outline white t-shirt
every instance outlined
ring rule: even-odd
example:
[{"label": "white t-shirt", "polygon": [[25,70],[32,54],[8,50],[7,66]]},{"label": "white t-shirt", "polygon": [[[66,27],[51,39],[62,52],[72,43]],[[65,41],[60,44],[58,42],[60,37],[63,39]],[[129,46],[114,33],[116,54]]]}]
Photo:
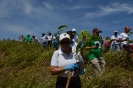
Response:
[{"label": "white t-shirt", "polygon": [[52,36],[46,36],[48,37],[48,41],[52,41]]},{"label": "white t-shirt", "polygon": [[[121,39],[122,37],[122,40],[125,40],[126,38],[130,38],[129,37],[126,33],[121,33],[120,36]],[[121,43],[123,44],[127,44],[128,41],[124,41]]]},{"label": "white t-shirt", "polygon": [[77,44],[78,40],[78,36],[76,34],[74,37],[74,40]]},{"label": "white t-shirt", "polygon": [[71,45],[70,43],[70,46],[75,49],[76,49],[77,45],[77,44],[74,40],[73,38]]},{"label": "white t-shirt", "polygon": [[[77,61],[75,58],[75,57],[77,54],[78,60],[79,62],[83,62],[83,59],[80,53],[76,54],[75,49],[73,48],[72,47],[72,51],[69,56],[62,51],[60,47],[59,49],[55,51],[52,57],[51,62],[51,66],[64,67],[70,64],[78,62]],[[66,71],[58,76],[62,77],[68,77],[69,73],[69,71]],[[74,73],[73,76],[75,76]]]},{"label": "white t-shirt", "polygon": [[47,37],[45,36],[41,38],[41,42],[47,42]]},{"label": "white t-shirt", "polygon": [[[111,44],[118,44],[120,43],[116,41],[119,40],[120,37],[118,35],[116,36],[112,35],[114,36],[111,36],[111,41],[112,39],[113,41],[112,42]],[[114,39],[115,39],[114,41],[113,38]]]}]

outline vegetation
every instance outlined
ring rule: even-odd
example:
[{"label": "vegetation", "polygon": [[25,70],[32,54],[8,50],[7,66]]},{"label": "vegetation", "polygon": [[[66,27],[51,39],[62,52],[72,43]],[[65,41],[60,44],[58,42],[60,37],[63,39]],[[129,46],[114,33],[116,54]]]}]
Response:
[{"label": "vegetation", "polygon": [[[53,48],[48,47],[43,50],[41,50],[41,45],[38,43],[34,43],[20,42],[12,40],[2,40],[4,41],[0,41],[0,87],[3,88],[55,88],[55,86],[56,76],[51,76],[49,71],[51,58],[55,49],[52,47]],[[98,77],[93,77],[90,79],[88,79],[88,75],[89,75],[93,74],[93,70],[91,64],[88,64],[90,63],[86,61],[86,65],[87,71],[85,74],[80,76],[82,82],[83,88],[133,88],[133,63],[132,58],[128,57],[128,59],[125,52],[121,52],[121,53],[109,51],[110,52],[104,53],[103,52],[103,56],[106,62],[106,68],[102,75],[101,75]],[[85,54],[84,57],[87,57],[87,54]]]}]

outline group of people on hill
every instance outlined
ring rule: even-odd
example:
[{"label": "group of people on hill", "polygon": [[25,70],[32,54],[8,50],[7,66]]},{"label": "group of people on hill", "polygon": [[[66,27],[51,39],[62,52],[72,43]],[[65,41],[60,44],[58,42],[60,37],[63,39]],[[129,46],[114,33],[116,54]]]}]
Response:
[{"label": "group of people on hill", "polygon": [[[55,51],[52,57],[51,62],[51,68],[50,70],[52,75],[58,75],[56,83],[56,88],[65,88],[66,85],[69,79],[67,78],[71,75],[70,83],[69,84],[69,88],[82,88],[81,83],[79,75],[82,74],[83,74],[87,71],[86,70],[84,66],[84,61],[81,53],[79,52],[81,51],[77,52],[76,51],[77,44],[75,40],[74,41],[74,36],[72,31],[68,31],[67,33],[62,33],[59,37],[59,45],[60,43],[59,49]],[[93,35],[97,36],[100,39],[98,40],[92,40],[88,46],[87,45],[86,49],[91,51],[89,51],[88,59],[94,66],[95,71],[95,75],[99,75],[97,74],[102,73],[102,71],[105,67],[105,62],[103,58],[102,57],[102,49],[101,45],[102,41],[99,35],[100,31],[98,28],[94,28],[93,31]],[[73,74],[68,74],[71,73]],[[66,88],[68,88],[67,86]]]},{"label": "group of people on hill", "polygon": [[[43,49],[48,46],[51,47],[53,46],[56,50],[59,48],[59,37],[56,32],[53,36],[51,33],[50,31],[47,36],[45,33],[42,33],[42,36],[39,40],[38,37],[34,35],[32,36],[31,37],[29,33],[27,36],[21,35],[19,36],[19,40],[22,42],[31,42],[29,43],[34,42],[38,42],[42,44],[42,49]],[[72,31],[68,31],[67,33],[71,35],[72,38],[73,36],[73,40],[71,41],[73,41],[72,45],[73,47],[77,45],[74,44],[77,44],[78,38],[79,37],[75,35],[74,37],[73,33],[77,34],[76,33],[76,29],[74,28],[73,27]]]},{"label": "group of people on hill", "polygon": [[[83,59],[81,51],[85,44],[84,44],[86,40],[86,37],[84,36],[81,42],[82,42],[80,51],[76,52],[76,50],[78,43],[78,36],[74,34],[76,34],[76,29],[74,28],[70,31],[68,31],[65,33],[60,34],[59,37],[56,33],[53,37],[49,31],[48,36],[45,35],[45,33],[42,33],[42,36],[40,40],[35,36],[30,37],[30,35],[25,36],[21,36],[18,38],[22,41],[31,42],[35,41],[36,42],[40,42],[42,45],[43,50],[46,46],[54,46],[55,50],[56,49],[53,54],[51,61],[51,65],[50,71],[52,75],[58,75],[56,83],[56,88],[66,88],[64,87],[69,86],[69,88],[82,88],[80,79],[79,75],[84,74],[85,74],[86,70],[86,69],[84,66],[84,59]],[[97,28],[94,28],[92,31],[92,37],[91,35],[92,40],[85,46],[85,49],[88,50],[89,54],[88,56],[88,60],[92,65],[94,69],[94,76],[99,76],[105,69],[105,61],[103,57],[102,56],[102,52],[105,51],[111,50],[116,51],[122,51],[123,48],[125,50],[129,53],[133,53],[133,47],[129,44],[128,43],[130,39],[128,33],[130,32],[131,28],[127,26],[124,29],[124,31],[118,35],[118,31],[116,29],[111,37],[107,37],[104,42],[104,40],[102,36],[99,34],[103,32]],[[67,80],[69,80],[68,78],[70,75],[71,77],[70,81]],[[90,78],[90,76],[87,77]],[[71,83],[68,83],[69,82]]]},{"label": "group of people on hill", "polygon": [[133,51],[133,45],[130,45],[129,42],[130,39],[128,33],[130,32],[131,28],[127,26],[123,29],[125,30],[121,33],[119,34],[121,35],[118,35],[118,31],[116,30],[115,29],[113,36],[112,34],[111,38],[107,37],[104,45],[105,46],[104,50],[106,51],[111,50],[120,52],[121,51],[123,50],[121,49],[125,49],[128,53],[132,53]]},{"label": "group of people on hill", "polygon": [[31,38],[30,34],[29,34],[25,36],[24,35],[20,35],[19,38],[20,41],[22,42],[26,41],[24,42],[34,42],[32,41],[37,42],[39,42],[39,40],[34,34]]},{"label": "group of people on hill", "polygon": [[35,35],[31,36],[29,35],[31,34],[25,35],[27,36],[21,35],[19,36],[19,40],[22,42],[26,42],[31,43],[32,42],[41,43],[42,45],[42,49],[43,49],[47,46],[51,46],[49,47],[54,46],[56,50],[57,48],[58,50],[58,37],[56,33],[55,33],[53,37],[51,33],[51,32],[49,32],[47,37],[44,32],[43,34],[42,32],[42,37],[40,39],[36,36]]},{"label": "group of people on hill", "polygon": [[[86,70],[84,66],[84,60],[82,56],[81,51],[77,52],[76,51],[77,44],[78,44],[74,38],[73,31],[69,31],[66,33],[62,33],[59,37],[59,46],[58,50],[56,50],[53,54],[51,61],[51,66],[50,70],[52,75],[58,75],[57,78],[56,84],[56,88],[82,88],[80,79],[79,75],[83,74],[87,71]],[[102,56],[103,47],[102,49],[103,41],[103,40],[99,33],[103,32],[97,28],[94,28],[92,31],[92,40],[90,41],[89,42],[85,48],[87,49],[85,50],[89,50],[88,61],[91,62],[91,63],[93,67],[95,72],[95,76],[99,76],[104,71],[105,67],[105,61],[103,57]],[[109,42],[107,43],[110,43],[111,47],[105,47],[108,48],[112,50],[115,50],[120,51],[121,47],[128,51],[129,53],[130,48],[127,46],[129,46],[127,42],[129,41],[129,37],[127,33],[132,29],[128,27],[128,26],[124,28],[124,32],[122,33],[118,36],[118,32],[116,31],[114,31],[114,35],[110,38],[107,38],[105,42],[103,43],[106,44],[108,40]],[[81,50],[82,48],[84,44],[82,44],[81,46]]]}]

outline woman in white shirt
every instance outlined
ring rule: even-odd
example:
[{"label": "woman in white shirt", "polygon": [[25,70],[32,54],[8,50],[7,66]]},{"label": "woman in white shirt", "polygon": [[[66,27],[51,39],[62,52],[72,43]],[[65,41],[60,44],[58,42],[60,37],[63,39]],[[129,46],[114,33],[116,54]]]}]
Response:
[{"label": "woman in white shirt", "polygon": [[[50,70],[52,75],[58,75],[56,83],[56,88],[65,88],[65,86],[66,86],[70,70],[71,71],[75,72],[74,71],[74,70],[80,68],[78,64],[76,63],[79,62],[83,63],[83,60],[80,54],[81,53],[76,54],[75,49],[70,46],[71,41],[70,36],[66,33],[64,33],[60,35],[59,40],[60,45],[59,49],[55,51],[52,57],[51,62],[51,68]],[[79,76],[80,72],[85,72],[83,71],[85,70],[81,71],[77,74],[73,73],[73,74],[70,81],[69,86],[69,88],[82,88],[81,85],[80,77]],[[75,56],[77,57],[75,60]]]}]

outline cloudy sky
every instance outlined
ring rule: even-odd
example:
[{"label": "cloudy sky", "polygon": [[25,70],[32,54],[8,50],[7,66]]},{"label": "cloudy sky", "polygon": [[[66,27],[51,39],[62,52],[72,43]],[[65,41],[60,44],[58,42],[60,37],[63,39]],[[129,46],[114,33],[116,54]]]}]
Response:
[{"label": "cloudy sky", "polygon": [[5,38],[18,39],[19,34],[20,35],[25,35],[29,34],[31,35],[35,35],[39,38],[40,38],[42,33],[46,33],[46,35],[48,31],[51,31],[53,35],[54,34],[62,24],[67,24],[68,28],[64,30],[70,30],[75,27],[78,33],[82,30],[88,30],[91,32],[93,28],[97,27],[98,28],[102,30],[102,36],[112,36],[114,30],[118,30],[119,33],[123,32],[125,26],[130,26],[133,30],[133,0],[0,0],[0,39]]}]

